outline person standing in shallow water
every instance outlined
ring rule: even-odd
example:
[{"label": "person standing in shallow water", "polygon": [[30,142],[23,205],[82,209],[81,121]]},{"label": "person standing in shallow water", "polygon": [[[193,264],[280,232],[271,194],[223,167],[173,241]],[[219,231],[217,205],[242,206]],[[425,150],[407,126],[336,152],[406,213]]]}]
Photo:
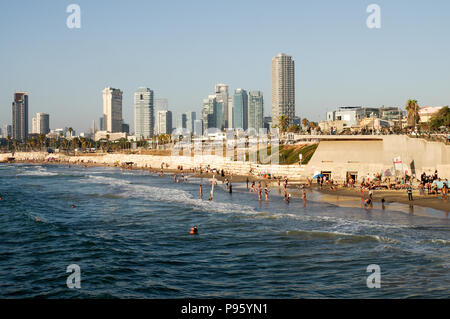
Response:
[{"label": "person standing in shallow water", "polygon": [[413,201],[412,191],[412,187],[413,186],[409,185],[407,190],[408,196],[409,201]]},{"label": "person standing in shallow water", "polygon": [[199,187],[200,189],[200,199],[202,199],[203,191],[201,183]]}]

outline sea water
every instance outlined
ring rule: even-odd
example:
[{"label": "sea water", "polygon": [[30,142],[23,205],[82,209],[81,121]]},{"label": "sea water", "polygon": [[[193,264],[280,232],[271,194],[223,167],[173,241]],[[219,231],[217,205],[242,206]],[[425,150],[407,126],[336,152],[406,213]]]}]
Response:
[{"label": "sea water", "polygon": [[[233,184],[233,194],[228,193],[221,181],[216,188],[213,201],[209,201],[209,179],[190,178],[185,182],[174,183],[171,173],[163,177],[144,171],[122,171],[116,168],[16,164],[0,166],[0,249],[0,298],[45,297],[50,298],[329,298],[448,298],[450,285],[450,223],[445,213],[433,211],[428,214],[418,214],[399,205],[389,205],[383,210],[377,206],[369,212],[361,207],[341,207],[324,202],[318,194],[309,191],[306,205],[295,196],[288,205],[275,190],[271,190],[269,202],[259,202],[256,194],[247,191],[245,184]],[[369,288],[367,267],[374,264],[380,267],[381,288]],[[69,265],[78,265],[80,270],[80,288],[68,289],[67,278],[72,274],[66,270]],[[199,226],[199,235],[189,235],[189,229],[195,225]],[[199,184],[203,184],[203,199],[199,199]]]}]

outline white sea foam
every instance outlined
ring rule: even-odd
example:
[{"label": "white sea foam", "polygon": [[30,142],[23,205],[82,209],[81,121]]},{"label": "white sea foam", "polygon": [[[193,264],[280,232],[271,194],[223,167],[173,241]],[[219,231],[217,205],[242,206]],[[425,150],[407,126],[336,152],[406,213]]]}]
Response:
[{"label": "white sea foam", "polygon": [[247,214],[254,214],[255,212],[254,207],[229,203],[214,202],[193,198],[191,194],[183,190],[174,188],[167,188],[138,184],[133,184],[129,181],[122,179],[100,176],[89,175],[87,181],[85,178],[85,181],[104,184],[114,188],[116,187],[120,188],[122,196],[129,198],[144,198],[157,201],[168,201],[198,208],[204,210],[223,213],[236,212]]},{"label": "white sea foam", "polygon": [[36,166],[33,170],[27,170],[16,175],[19,176],[54,176],[58,175],[57,173],[48,171],[46,168],[40,166]]}]

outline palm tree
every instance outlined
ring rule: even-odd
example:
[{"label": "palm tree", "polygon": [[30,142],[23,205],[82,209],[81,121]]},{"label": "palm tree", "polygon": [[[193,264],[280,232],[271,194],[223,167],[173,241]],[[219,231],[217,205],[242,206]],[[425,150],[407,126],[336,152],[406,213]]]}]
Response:
[{"label": "palm tree", "polygon": [[417,100],[410,100],[412,99],[408,100],[406,106],[408,126],[416,128],[416,126],[420,119],[419,112],[419,106]]},{"label": "palm tree", "polygon": [[72,137],[73,128],[71,127],[70,126],[68,130],[70,134],[70,137]]}]

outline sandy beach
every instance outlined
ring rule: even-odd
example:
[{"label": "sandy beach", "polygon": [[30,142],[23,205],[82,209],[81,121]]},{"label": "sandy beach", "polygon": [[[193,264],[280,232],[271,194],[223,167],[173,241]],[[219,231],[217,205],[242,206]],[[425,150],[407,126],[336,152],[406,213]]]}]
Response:
[{"label": "sandy beach", "polygon": [[[375,203],[381,203],[381,201],[384,197],[386,204],[393,203],[397,203],[421,206],[443,211],[447,213],[450,212],[450,199],[443,200],[442,195],[430,195],[420,196],[417,190],[413,190],[413,201],[408,201],[407,190],[373,190],[373,198]],[[315,186],[316,191],[317,190],[324,194],[328,200],[337,202],[342,201],[351,201],[360,202],[361,198],[360,187],[350,188],[340,188],[336,190],[331,190],[330,188],[324,187],[321,189]],[[367,188],[364,192],[364,198],[366,199],[369,197]]]}]

